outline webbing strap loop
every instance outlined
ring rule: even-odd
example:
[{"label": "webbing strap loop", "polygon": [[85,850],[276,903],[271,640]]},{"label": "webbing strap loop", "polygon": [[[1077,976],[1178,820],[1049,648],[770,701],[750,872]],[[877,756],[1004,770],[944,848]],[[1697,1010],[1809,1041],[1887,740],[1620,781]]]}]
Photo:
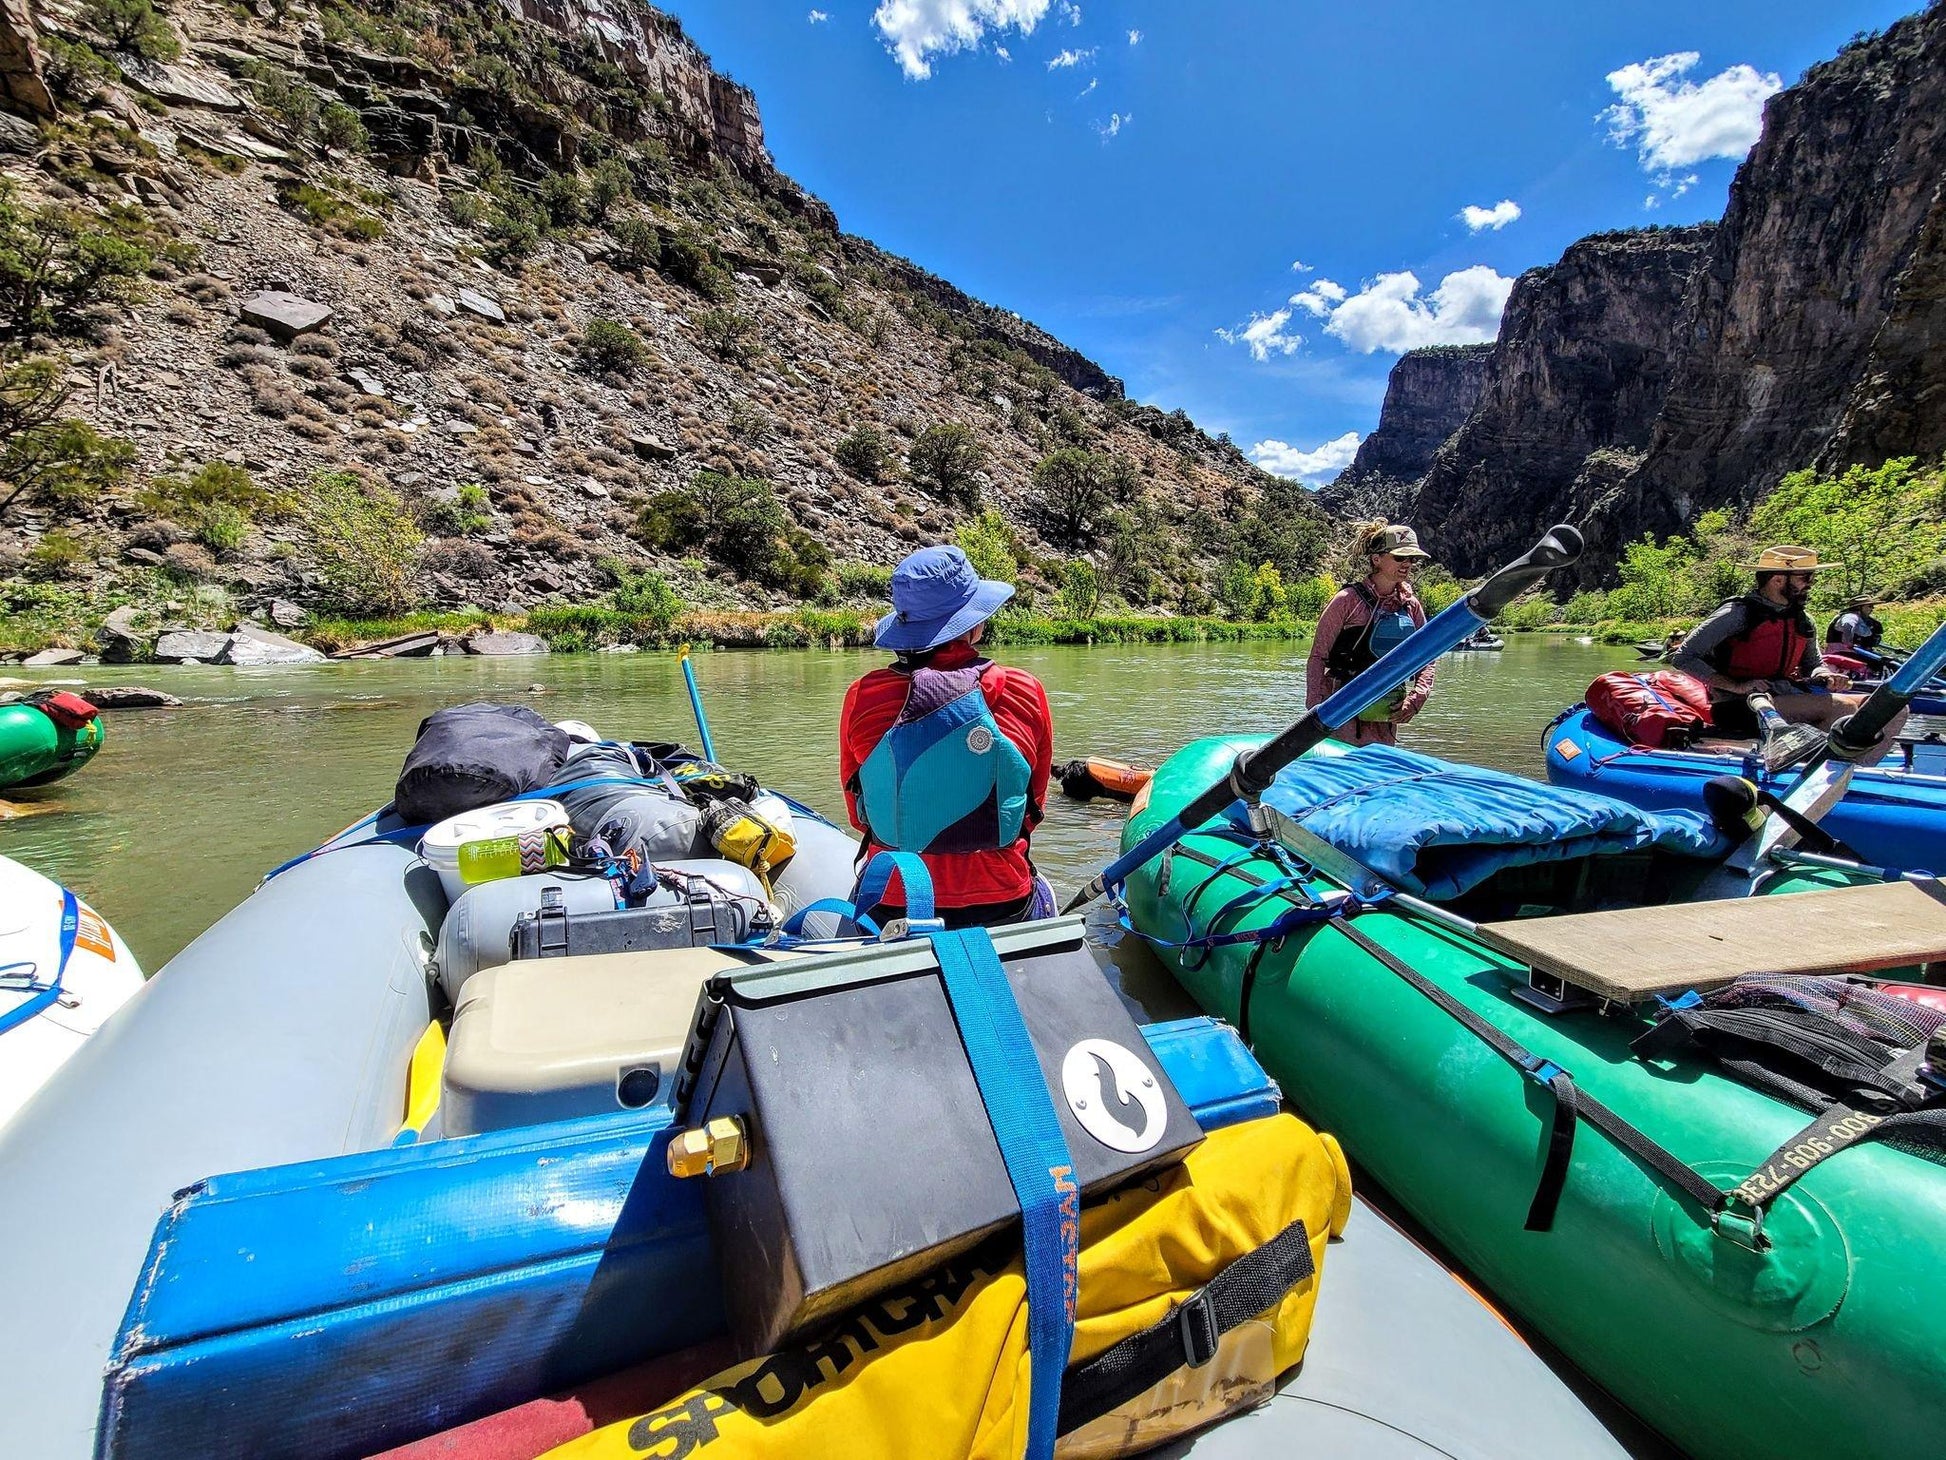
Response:
[{"label": "webbing strap loop", "polygon": [[1048,1087],[1022,1015],[989,934],[980,928],[929,934],[955,1020],[1022,1214],[1028,1309],[1030,1375],[1025,1460],[1051,1460],[1059,1430],[1063,1374],[1072,1348],[1078,1287],[1079,1185]]},{"label": "webbing strap loop", "polygon": [[58,961],[53,976],[44,984],[29,983],[30,996],[12,1008],[0,1013],[0,1034],[26,1023],[54,1004],[61,997],[65,973],[78,938],[79,906],[77,898],[71,890],[62,887],[62,912],[58,946]]},{"label": "webbing strap loop", "polygon": [[920,856],[914,853],[887,849],[875,853],[861,874],[853,896],[853,905],[861,912],[867,912],[879,903],[888,891],[892,875],[897,872],[902,884],[907,918],[914,922],[932,918],[934,914],[934,888],[930,872]]}]

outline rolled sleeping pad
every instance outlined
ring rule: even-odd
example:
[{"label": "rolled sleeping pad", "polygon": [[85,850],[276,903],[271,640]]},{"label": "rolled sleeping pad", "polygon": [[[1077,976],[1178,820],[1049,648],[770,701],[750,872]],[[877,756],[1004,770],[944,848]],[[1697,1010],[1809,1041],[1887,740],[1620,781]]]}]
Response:
[{"label": "rolled sleeping pad", "polygon": [[0,1136],[0,1229],[15,1235],[0,1247],[0,1279],[13,1340],[0,1380],[8,1452],[41,1460],[81,1460],[92,1455],[104,1369],[158,1216],[179,1190],[213,1173],[387,1146],[399,1124],[410,1055],[431,1017],[423,960],[445,902],[436,877],[405,847],[380,843],[314,857],[270,881],[174,958],[62,1068]]}]

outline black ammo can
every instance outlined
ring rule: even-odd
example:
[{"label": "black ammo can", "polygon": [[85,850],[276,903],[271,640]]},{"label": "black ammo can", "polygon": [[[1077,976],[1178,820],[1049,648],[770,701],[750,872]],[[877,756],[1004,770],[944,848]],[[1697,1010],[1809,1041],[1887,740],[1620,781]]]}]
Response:
[{"label": "black ammo can", "polygon": [[[740,1116],[750,1137],[749,1165],[707,1181],[708,1207],[731,1332],[745,1354],[759,1354],[964,1251],[1018,1217],[1019,1207],[969,1065],[930,943],[915,940],[717,976],[703,991],[677,1097],[684,1124]],[[1080,918],[994,930],[992,936],[1029,1031],[1084,1197],[1181,1159],[1202,1137],[1199,1127],[1085,945]]]}]

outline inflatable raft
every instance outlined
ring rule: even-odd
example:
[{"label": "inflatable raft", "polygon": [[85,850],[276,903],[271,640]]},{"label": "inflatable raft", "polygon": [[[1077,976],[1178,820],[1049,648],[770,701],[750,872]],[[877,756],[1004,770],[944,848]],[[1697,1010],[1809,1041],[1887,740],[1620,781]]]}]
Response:
[{"label": "inflatable raft", "polygon": [[0,857],[0,1128],[6,1125],[34,1094],[142,986],[142,973],[131,952],[106,921],[71,891],[9,858]]},{"label": "inflatable raft", "polygon": [[[1547,777],[1554,785],[1590,791],[1650,810],[1703,810],[1703,788],[1714,776],[1741,776],[1782,795],[1791,783],[1793,771],[1766,772],[1759,761],[1736,742],[1706,742],[1691,750],[1653,749],[1632,745],[1600,722],[1583,706],[1560,715],[1544,734]],[[1921,740],[1902,747],[1878,766],[1855,770],[1846,796],[1822,819],[1821,826],[1872,864],[1895,869],[1946,870],[1946,743]]]},{"label": "inflatable raft", "polygon": [[[1446,906],[1400,897],[1292,821],[1273,818],[1278,840],[1267,844],[1220,825],[1190,835],[1128,880],[1125,913],[1208,1013],[1235,1023],[1302,1114],[1340,1136],[1349,1154],[1485,1283],[1607,1389],[1689,1454],[1740,1460],[1909,1454],[1929,1448],[1946,1405],[1946,1308],[1923,1298],[1944,1281],[1933,1236],[1946,1225],[1946,1168],[1876,1141],[1789,1157],[1806,1113],[1682,1052],[1649,1059],[1631,1051],[1661,1005],[1629,981],[1640,967],[1660,966],[1664,998],[1744,970],[1839,963],[1863,968],[1946,954],[1937,901],[1909,883],[1830,887],[1816,896],[1533,917],[1545,908],[1614,907],[1679,893],[1709,861],[1637,842],[1585,860],[1526,854],[1467,870]],[[1168,760],[1123,833],[1127,848],[1224,775],[1247,740],[1206,739]],[[1810,1168],[1764,1208],[1761,1219],[1715,1196],[1791,1159]],[[1311,776],[1306,758],[1283,772],[1264,804],[1344,810],[1348,794],[1314,775],[1297,801],[1281,796],[1288,778]],[[1513,842],[1546,788],[1510,783],[1496,833]],[[1610,1135],[1611,1117],[1654,1142],[1681,1180]],[[1850,880],[1831,873],[1773,875],[1773,893]],[[1414,812],[1431,851],[1454,829]],[[1561,1124],[1563,1080],[1571,1081],[1583,1119]],[[1402,841],[1374,811],[1369,848]]]},{"label": "inflatable raft", "polygon": [[[378,816],[288,865],[165,967],[0,1136],[0,1223],[36,1232],[58,1211],[61,1261],[27,1240],[0,1249],[11,1359],[0,1373],[10,1450],[50,1460],[208,1453],[350,1458],[423,1441],[425,1454],[534,1455],[619,1409],[587,1387],[644,1363],[674,1365],[673,1388],[630,1390],[628,1403],[652,1407],[695,1380],[744,1306],[788,1299],[792,1283],[750,1283],[748,1261],[717,1269],[719,1183],[675,1179],[672,1144],[716,1161],[715,1124],[679,1137],[676,1103],[707,1087],[735,1094],[701,987],[735,989],[738,1009],[785,1008],[822,967],[871,989],[913,974],[926,944],[716,950],[684,941],[581,956],[565,946],[612,915],[563,868],[473,885],[455,903],[396,817]],[[1621,1454],[1603,1426],[1470,1290],[1361,1203],[1338,1213],[1306,1360],[1261,1408],[1194,1441],[1199,1456],[1287,1453],[1500,1457]],[[1279,1116],[1277,1090],[1223,1025],[1191,1019],[1140,1034],[1185,1112],[1208,1131]],[[789,1149],[788,1121],[817,1133],[872,1072],[845,1061],[895,1026],[870,1018],[801,1041],[838,1084],[760,1117],[755,1151]],[[796,855],[767,889],[780,912],[851,892],[853,839],[794,806]],[[660,911],[691,931],[734,921],[709,887],[746,907],[749,874],[732,864],[691,857]],[[1003,960],[1081,956],[1093,1003],[1121,1011],[1069,919],[995,931]],[[964,1166],[923,1165],[869,1201],[960,1190]],[[754,1092],[797,1023],[777,1023],[771,1056],[740,1076]],[[626,801],[668,793],[658,779],[595,788]],[[919,1159],[937,1161],[961,1124],[945,1115]],[[643,802],[602,809],[644,823],[664,814]],[[1064,997],[1032,1017],[1071,1017]]]},{"label": "inflatable raft", "polygon": [[75,772],[94,756],[103,741],[102,723],[93,706],[70,694],[37,697],[0,706],[0,791],[29,788],[51,783]]}]

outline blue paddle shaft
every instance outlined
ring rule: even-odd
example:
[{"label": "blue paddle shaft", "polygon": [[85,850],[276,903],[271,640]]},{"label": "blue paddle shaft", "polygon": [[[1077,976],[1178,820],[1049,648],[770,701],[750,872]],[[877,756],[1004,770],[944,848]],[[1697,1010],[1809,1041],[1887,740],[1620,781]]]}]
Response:
[{"label": "blue paddle shaft", "polygon": [[715,763],[716,757],[697,681],[691,664],[686,654],[681,659],[682,669],[699,734],[703,754],[706,760]]},{"label": "blue paddle shaft", "polygon": [[1941,625],[1856,711],[1833,727],[1829,740],[1830,751],[1841,758],[1851,759],[1866,753],[1880,741],[1891,721],[1946,664],[1946,624]]}]

